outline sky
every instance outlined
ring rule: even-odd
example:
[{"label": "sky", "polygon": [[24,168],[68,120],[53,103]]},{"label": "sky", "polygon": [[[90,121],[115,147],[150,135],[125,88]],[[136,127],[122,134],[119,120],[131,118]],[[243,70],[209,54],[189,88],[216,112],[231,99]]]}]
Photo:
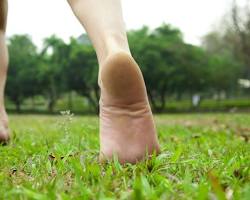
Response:
[{"label": "sky", "polygon": [[[184,38],[186,42],[197,45],[200,45],[200,40],[216,23],[225,13],[230,7],[232,0],[122,0],[124,19],[128,30],[140,28],[144,25],[154,28],[160,25],[164,22],[172,25],[180,29],[184,34]],[[42,45],[43,38],[56,34],[67,42],[71,36],[78,37],[84,30],[73,14],[66,0],[9,0],[9,10],[7,35],[10,36],[14,34],[29,34],[38,46]],[[244,0],[237,0],[243,2]]]}]

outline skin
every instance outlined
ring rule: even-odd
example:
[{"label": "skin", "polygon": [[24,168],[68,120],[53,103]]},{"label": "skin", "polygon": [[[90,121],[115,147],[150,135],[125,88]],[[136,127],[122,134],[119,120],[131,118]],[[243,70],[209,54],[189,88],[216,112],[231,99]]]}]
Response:
[{"label": "skin", "polygon": [[[145,158],[146,155],[151,155],[160,151],[156,131],[150,106],[148,100],[146,89],[141,70],[131,55],[129,47],[124,23],[122,13],[122,9],[120,0],[107,0],[103,1],[97,0],[67,0],[73,12],[87,32],[95,48],[99,64],[99,75],[98,82],[101,90],[100,107],[100,161],[105,161],[111,159],[116,156],[121,163],[135,163]],[[6,20],[6,16],[2,17],[4,22],[2,26],[5,27]],[[1,80],[7,76],[1,71]],[[2,44],[1,51],[6,48]],[[1,68],[6,67],[6,64],[2,64]],[[7,60],[7,53],[4,58]],[[4,88],[4,84],[1,84],[2,88]]]},{"label": "skin", "polygon": [[86,30],[93,44],[96,51],[99,63],[99,85],[101,90],[100,107],[100,161],[110,160],[115,155],[121,163],[135,163],[142,160],[145,156],[160,152],[156,131],[150,106],[148,100],[146,89],[141,70],[131,55],[129,47],[122,12],[121,0],[107,0],[103,1],[97,0],[68,0],[69,3],[74,13]]},{"label": "skin", "polygon": [[7,0],[0,0],[0,140],[1,144],[2,142],[4,143],[9,140],[8,120],[4,105],[4,91],[6,80],[8,61],[8,54],[7,47],[5,41],[5,36],[7,17],[7,13],[8,7]]}]

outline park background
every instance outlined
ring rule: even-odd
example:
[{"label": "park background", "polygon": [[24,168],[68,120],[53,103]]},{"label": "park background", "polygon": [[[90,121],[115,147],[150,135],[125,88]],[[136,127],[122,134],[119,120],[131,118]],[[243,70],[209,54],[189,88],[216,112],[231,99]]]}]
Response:
[{"label": "park background", "polygon": [[[137,27],[128,30],[128,38],[132,53],[142,70],[148,90],[148,95],[154,112],[189,112],[200,111],[204,112],[213,111],[249,111],[250,107],[250,29],[249,25],[250,21],[249,4],[244,1],[221,1],[221,4],[194,2],[193,7],[184,7],[180,2],[169,4],[175,11],[169,12],[170,20],[179,24],[185,31],[184,33],[179,27],[164,20],[168,14],[168,5],[162,1],[145,3],[145,8],[138,11],[140,5],[139,1],[134,5],[135,11],[141,12],[141,18],[136,16],[132,11],[130,16],[128,8],[132,9],[133,1],[123,1],[125,18],[132,27]],[[63,11],[56,12],[52,8],[48,10],[48,17],[39,16],[35,13],[39,6],[45,6],[38,10],[46,9],[45,1],[33,7],[24,5],[22,9],[27,9],[27,14],[19,15],[21,3],[10,1],[10,7],[8,41],[10,60],[6,92],[6,107],[9,112],[38,113],[57,113],[62,110],[70,110],[75,113],[98,113],[99,88],[97,84],[98,64],[94,50],[86,34],[80,34],[84,31],[69,9],[64,8],[68,3],[53,2]],[[148,21],[151,26],[143,25],[144,21]],[[64,11],[69,18],[64,17]],[[32,32],[25,34],[25,30]],[[53,16],[50,12],[55,12]],[[35,37],[35,42],[31,39]]]},{"label": "park background", "polygon": [[96,114],[98,110],[99,89],[97,83],[98,66],[96,56],[91,44],[83,29],[71,12],[66,0],[45,0],[41,1],[27,0],[9,0],[7,40],[10,55],[10,59],[6,92],[6,104],[9,115],[11,138],[7,146],[0,145],[0,199],[31,199],[42,200],[53,199],[148,200],[168,199],[231,200],[249,200],[250,194],[250,82],[250,6],[248,0],[145,0],[123,0],[124,14],[131,51],[142,70],[147,86],[148,94],[154,113],[154,117],[162,153],[133,165],[129,164],[121,165],[116,159],[101,165],[98,160],[99,150],[99,120]]}]

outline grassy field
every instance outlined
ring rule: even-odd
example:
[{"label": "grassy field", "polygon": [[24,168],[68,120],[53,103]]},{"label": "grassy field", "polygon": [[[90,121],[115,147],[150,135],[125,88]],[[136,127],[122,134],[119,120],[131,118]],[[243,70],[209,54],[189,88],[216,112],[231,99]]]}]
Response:
[{"label": "grassy field", "polygon": [[[157,112],[164,113],[180,113],[203,112],[246,112],[250,111],[250,96],[246,97],[227,99],[221,100],[207,99],[203,99],[198,107],[194,108],[191,101],[190,97],[178,101],[175,99],[169,97],[163,110],[162,108]],[[58,99],[55,105],[54,109],[54,113],[57,113],[62,110],[66,110],[71,109],[74,113],[83,114],[90,114],[97,113],[93,106],[88,103],[87,99],[74,93],[73,93],[72,101],[70,104],[68,94],[63,95],[60,99]],[[40,96],[36,96],[34,99],[29,98],[24,100],[21,106],[21,113],[26,114],[52,114],[48,110],[48,100]],[[10,101],[6,98],[6,104],[8,112],[17,113],[15,105]]]},{"label": "grassy field", "polygon": [[209,114],[177,115],[159,115],[155,117],[162,149],[162,153],[158,156],[135,165],[122,166],[116,161],[104,165],[98,164],[98,117],[78,117],[65,114],[61,116],[14,115],[10,116],[13,139],[8,146],[0,146],[0,199],[122,199],[213,199],[250,199],[250,114]]}]

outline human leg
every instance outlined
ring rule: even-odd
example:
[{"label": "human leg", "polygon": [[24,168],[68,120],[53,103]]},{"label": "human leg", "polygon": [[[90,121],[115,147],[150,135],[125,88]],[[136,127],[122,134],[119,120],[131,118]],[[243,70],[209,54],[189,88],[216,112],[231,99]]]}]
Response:
[{"label": "human leg", "polygon": [[68,0],[69,3],[74,13],[86,30],[93,44],[96,51],[99,63],[99,83],[101,91],[100,108],[100,159],[111,158],[115,153],[122,164],[126,162],[134,163],[143,159],[146,155],[159,152],[159,146],[151,109],[149,104],[145,85],[142,74],[139,67],[132,57],[130,52],[123,20],[120,0],[107,0],[103,1],[97,0]]},{"label": "human leg", "polygon": [[5,35],[7,19],[7,0],[0,0],[0,142],[5,142],[9,139],[8,124],[8,119],[4,104],[4,91],[7,74],[8,58],[8,54],[7,47],[5,41]]}]

